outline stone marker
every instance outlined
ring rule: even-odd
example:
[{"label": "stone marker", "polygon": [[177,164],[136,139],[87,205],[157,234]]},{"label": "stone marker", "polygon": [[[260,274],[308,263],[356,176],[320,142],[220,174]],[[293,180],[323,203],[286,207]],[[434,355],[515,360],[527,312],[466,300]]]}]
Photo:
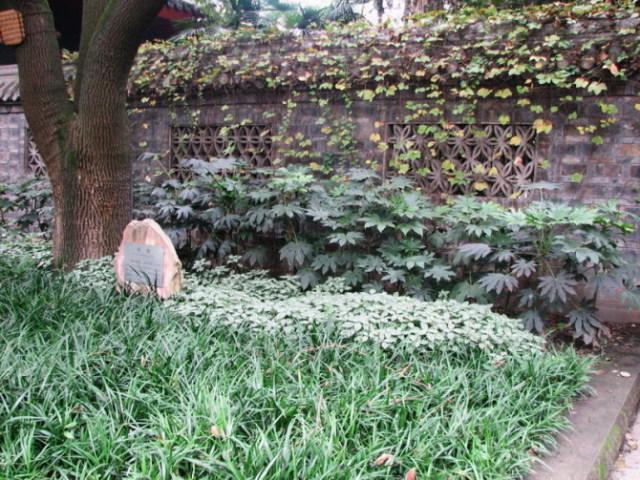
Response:
[{"label": "stone marker", "polygon": [[155,291],[159,297],[165,299],[181,290],[183,281],[182,266],[171,241],[158,224],[153,219],[146,219],[142,221],[133,221],[128,224],[123,233],[123,237],[117,254],[114,261],[118,285],[133,292],[144,292]]}]

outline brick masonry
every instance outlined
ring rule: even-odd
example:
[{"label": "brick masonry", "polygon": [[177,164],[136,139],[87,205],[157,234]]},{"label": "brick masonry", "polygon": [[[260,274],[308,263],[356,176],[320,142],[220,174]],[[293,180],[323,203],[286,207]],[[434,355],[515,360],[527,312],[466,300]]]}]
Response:
[{"label": "brick masonry", "polygon": [[25,142],[26,124],[24,116],[19,106],[0,106],[0,182],[8,182],[17,180],[26,174],[25,170],[26,146]]}]

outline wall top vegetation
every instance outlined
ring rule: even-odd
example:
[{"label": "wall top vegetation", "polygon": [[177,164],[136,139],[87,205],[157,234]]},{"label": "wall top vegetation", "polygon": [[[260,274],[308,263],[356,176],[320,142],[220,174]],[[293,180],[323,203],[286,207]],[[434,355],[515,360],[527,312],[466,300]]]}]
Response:
[{"label": "wall top vegetation", "polygon": [[[143,45],[133,70],[129,95],[143,103],[180,103],[213,94],[247,91],[270,91],[312,90],[322,94],[354,92],[363,100],[391,97],[397,93],[417,87],[416,93],[434,99],[446,85],[447,94],[468,102],[489,97],[503,98],[524,96],[536,87],[572,88],[585,95],[599,95],[606,92],[608,84],[624,82],[637,89],[640,69],[640,8],[629,2],[594,1],[550,4],[518,10],[466,9],[454,14],[436,13],[419,17],[399,29],[353,24],[338,26],[305,36],[267,30],[243,30],[206,36],[195,36]],[[496,84],[510,88],[491,89]]]}]

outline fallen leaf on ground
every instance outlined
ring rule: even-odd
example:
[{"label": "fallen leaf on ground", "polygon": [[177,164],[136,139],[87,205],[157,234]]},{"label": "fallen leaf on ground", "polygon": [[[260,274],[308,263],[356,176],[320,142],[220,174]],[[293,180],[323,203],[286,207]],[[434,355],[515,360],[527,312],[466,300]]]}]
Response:
[{"label": "fallen leaf on ground", "polygon": [[416,468],[410,468],[412,469],[408,470],[405,476],[405,480],[416,480],[417,476],[417,472]]},{"label": "fallen leaf on ground", "polygon": [[395,459],[394,455],[388,454],[382,454],[372,463],[376,466],[387,466],[391,465],[394,461]]}]

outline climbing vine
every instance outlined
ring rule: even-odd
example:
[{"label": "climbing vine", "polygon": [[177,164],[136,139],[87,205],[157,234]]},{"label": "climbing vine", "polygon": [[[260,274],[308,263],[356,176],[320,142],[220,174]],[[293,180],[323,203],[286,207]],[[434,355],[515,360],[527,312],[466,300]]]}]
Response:
[{"label": "climbing vine", "polygon": [[[640,67],[640,9],[629,2],[610,3],[601,0],[589,2],[557,3],[515,10],[479,9],[466,8],[454,13],[436,12],[420,16],[398,29],[362,25],[334,26],[301,38],[279,30],[243,30],[211,36],[196,36],[144,45],[132,73],[131,94],[140,105],[163,104],[188,108],[207,96],[246,91],[268,91],[279,95],[284,108],[274,140],[278,143],[278,164],[292,158],[320,169],[346,155],[376,167],[367,148],[357,148],[352,110],[353,101],[374,102],[393,98],[403,106],[405,123],[416,123],[435,140],[459,134],[460,124],[475,124],[479,108],[486,102],[501,106],[496,121],[505,126],[526,115],[538,135],[551,134],[560,115],[577,125],[577,131],[596,145],[604,143],[608,128],[619,120],[620,109],[605,98],[623,82],[637,90]],[[309,135],[291,124],[295,112],[303,102],[318,104],[320,113],[316,121],[326,139],[328,153],[318,154]],[[383,154],[389,147],[385,137],[386,122],[372,118],[373,132],[369,138],[374,151]],[[403,174],[420,153],[410,146],[392,158],[390,167]],[[600,97],[598,117],[584,115],[582,105],[586,97]],[[464,176],[453,168],[448,171],[451,181],[464,181]],[[522,139],[515,133],[508,143],[518,146]],[[473,185],[480,191],[487,186],[480,180]],[[544,95],[550,87],[560,94]],[[545,168],[547,162],[543,159],[538,167]],[[640,96],[634,108],[640,111]]]}]

